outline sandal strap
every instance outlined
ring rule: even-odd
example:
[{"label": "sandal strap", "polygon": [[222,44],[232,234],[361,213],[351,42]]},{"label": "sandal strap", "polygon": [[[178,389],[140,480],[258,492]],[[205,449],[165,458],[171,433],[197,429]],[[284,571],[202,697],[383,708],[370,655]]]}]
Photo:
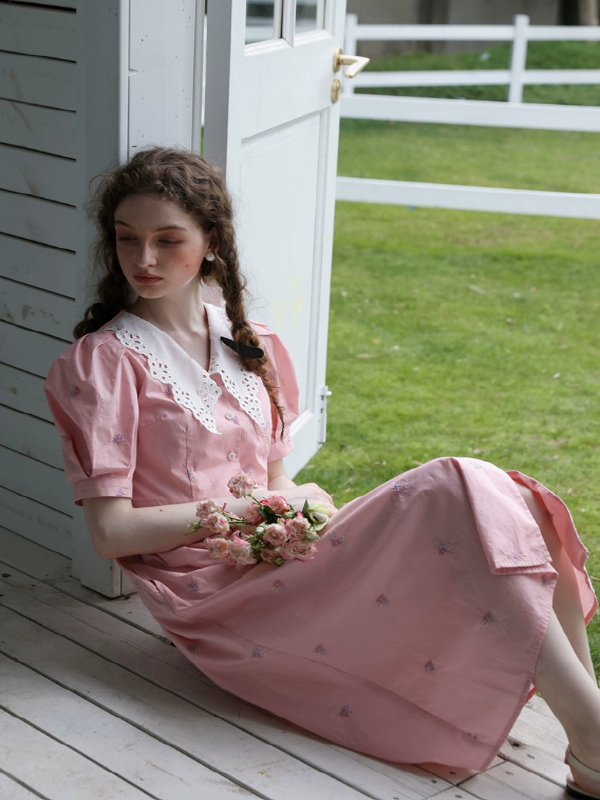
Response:
[{"label": "sandal strap", "polygon": [[565,756],[565,763],[575,769],[582,775],[591,780],[597,781],[600,787],[600,771],[591,768],[580,761],[573,754],[567,745]]}]

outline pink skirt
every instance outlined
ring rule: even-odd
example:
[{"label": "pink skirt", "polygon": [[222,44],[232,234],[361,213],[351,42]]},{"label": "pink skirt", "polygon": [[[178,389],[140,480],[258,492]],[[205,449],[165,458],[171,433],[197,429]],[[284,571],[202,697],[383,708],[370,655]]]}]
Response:
[{"label": "pink skirt", "polygon": [[537,658],[552,609],[552,598],[557,576],[542,537],[514,482],[524,484],[540,496],[577,574],[583,614],[588,623],[598,606],[585,566],[587,554],[564,503],[539,483],[517,472],[506,473],[488,462],[467,458],[441,458],[409,471],[345,505],[330,522],[311,562],[291,562],[280,568],[263,563],[241,572],[209,557],[202,541],[167,553],[123,558],[119,564],[137,586],[142,600],[168,636],[190,661],[222,688],[336,744],[388,761],[413,764],[432,762],[483,771],[493,760],[527,699],[535,692],[532,682]]}]

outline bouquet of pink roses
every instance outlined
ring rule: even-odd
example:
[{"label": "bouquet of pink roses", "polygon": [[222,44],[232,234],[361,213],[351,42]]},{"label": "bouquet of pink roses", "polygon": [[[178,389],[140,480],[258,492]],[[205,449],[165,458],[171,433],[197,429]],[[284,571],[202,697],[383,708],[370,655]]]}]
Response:
[{"label": "bouquet of pink roses", "polygon": [[189,523],[189,531],[209,529],[213,535],[205,540],[210,558],[221,559],[240,569],[264,561],[281,567],[286,561],[297,560],[306,561],[312,559],[317,552],[316,542],[320,539],[318,532],[325,526],[329,518],[326,506],[318,503],[310,505],[305,501],[302,511],[295,511],[283,497],[275,495],[258,501],[251,493],[257,486],[249,474],[242,472],[232,478],[227,484],[231,493],[235,498],[249,497],[251,502],[242,517],[236,517],[225,510],[226,504],[219,506],[212,498],[197,503],[196,514],[200,521]]}]

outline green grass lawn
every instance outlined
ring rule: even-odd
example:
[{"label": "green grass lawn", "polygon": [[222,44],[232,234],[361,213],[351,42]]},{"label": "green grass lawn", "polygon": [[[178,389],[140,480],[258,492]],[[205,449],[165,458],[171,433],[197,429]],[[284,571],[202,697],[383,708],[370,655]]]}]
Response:
[{"label": "green grass lawn", "polygon": [[[319,482],[342,504],[415,465],[443,455],[476,456],[533,475],[568,501],[581,536],[590,550],[589,572],[600,579],[600,336],[599,223],[593,221],[347,203],[337,203],[327,380],[333,394],[329,402],[328,441],[296,479]],[[586,134],[346,121],[342,127],[339,174],[587,192],[600,190],[599,136]],[[595,665],[600,669],[600,622],[596,618],[590,629]]]}]

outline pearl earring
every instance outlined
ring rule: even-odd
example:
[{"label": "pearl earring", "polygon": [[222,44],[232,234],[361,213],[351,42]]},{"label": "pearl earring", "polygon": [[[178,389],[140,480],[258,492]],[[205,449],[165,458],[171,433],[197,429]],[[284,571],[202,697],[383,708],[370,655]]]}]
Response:
[{"label": "pearl earring", "polygon": [[205,255],[205,259],[209,261],[214,261],[215,255],[214,257],[214,253],[210,252]]}]

